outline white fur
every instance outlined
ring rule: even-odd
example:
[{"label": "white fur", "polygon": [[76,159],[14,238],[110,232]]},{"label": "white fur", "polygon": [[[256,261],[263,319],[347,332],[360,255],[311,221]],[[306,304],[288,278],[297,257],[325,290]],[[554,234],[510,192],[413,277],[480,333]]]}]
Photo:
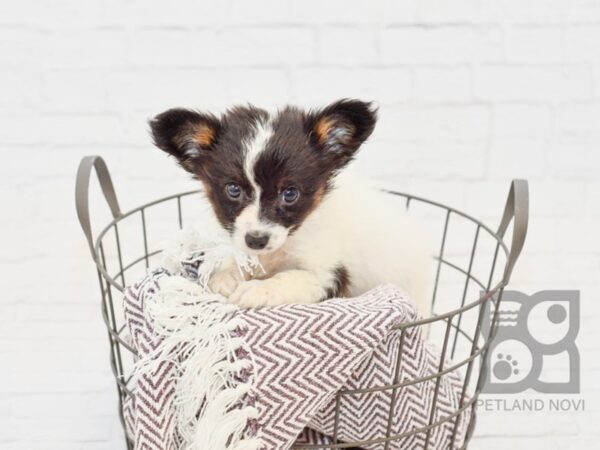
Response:
[{"label": "white fur", "polygon": [[[254,168],[255,163],[259,156],[264,150],[269,140],[273,134],[273,128],[270,120],[265,122],[259,121],[255,124],[255,128],[253,136],[247,141],[243,143],[246,151],[245,155],[244,168],[245,173],[253,188],[255,197],[253,203],[247,206],[236,219],[234,226],[233,239],[236,246],[254,254],[266,253],[278,249],[285,241],[289,231],[281,225],[264,220],[259,217],[261,189],[255,179]],[[266,249],[258,250],[248,249],[245,244],[245,235],[249,232],[265,233],[271,235]]]},{"label": "white fur", "polygon": [[[342,266],[348,271],[350,282],[350,296],[358,295],[382,283],[395,283],[404,289],[416,303],[421,313],[425,316],[429,315],[428,285],[430,281],[430,251],[418,227],[402,210],[402,205],[389,195],[374,189],[364,182],[347,174],[341,174],[335,181],[335,188],[327,194],[319,206],[309,215],[301,226],[276,250],[259,256],[260,261],[266,272],[258,275],[261,279],[245,280],[238,276],[233,268],[225,268],[227,283],[219,283],[219,274],[211,284],[212,288],[229,296],[230,300],[243,306],[269,306],[285,303],[312,303],[321,300],[333,283],[335,268]],[[231,276],[236,280],[239,284],[233,289]]]},{"label": "white fur", "polygon": [[254,178],[253,168],[256,161],[261,152],[263,152],[268,142],[271,138],[274,132],[271,121],[267,120],[268,121],[257,121],[254,125],[254,132],[249,140],[243,142],[246,151],[245,155],[244,168],[246,175],[255,189],[260,189]]},{"label": "white fur", "polygon": [[364,182],[343,173],[336,181],[336,187],[317,209],[308,218],[290,243],[294,253],[298,253],[301,265],[310,264],[318,268],[324,267],[336,260],[349,271],[352,296],[358,295],[382,283],[393,282],[405,289],[423,312],[428,312],[427,286],[429,281],[430,254],[424,238],[417,225],[402,209],[402,205],[383,192],[374,189]]}]

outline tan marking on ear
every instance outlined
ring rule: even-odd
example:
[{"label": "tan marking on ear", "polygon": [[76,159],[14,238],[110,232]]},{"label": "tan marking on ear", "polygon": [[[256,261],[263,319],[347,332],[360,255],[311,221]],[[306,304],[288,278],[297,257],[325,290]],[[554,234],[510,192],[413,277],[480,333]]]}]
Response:
[{"label": "tan marking on ear", "polygon": [[215,132],[213,128],[205,124],[198,124],[195,128],[192,136],[193,140],[199,144],[203,148],[207,148],[211,146],[214,141],[215,136]]},{"label": "tan marking on ear", "polygon": [[331,145],[334,150],[340,145],[347,145],[351,144],[353,134],[355,130],[353,125],[348,123],[342,119],[330,116],[319,119],[315,127],[315,132],[316,132],[319,144],[324,144]]},{"label": "tan marking on ear", "polygon": [[336,120],[331,117],[322,117],[317,123],[315,127],[315,131],[317,135],[318,141],[320,143],[326,142],[329,136],[331,131],[336,124]]}]

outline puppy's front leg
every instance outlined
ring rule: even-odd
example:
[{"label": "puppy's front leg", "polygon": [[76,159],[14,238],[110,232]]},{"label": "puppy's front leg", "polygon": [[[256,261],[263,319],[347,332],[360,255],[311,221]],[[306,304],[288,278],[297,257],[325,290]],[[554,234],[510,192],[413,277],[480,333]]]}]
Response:
[{"label": "puppy's front leg", "polygon": [[222,265],[219,271],[215,272],[211,277],[208,284],[211,290],[226,297],[230,296],[243,281],[245,278],[233,259],[231,259]]},{"label": "puppy's front leg", "polygon": [[260,280],[250,280],[241,283],[229,298],[231,302],[235,303],[244,308],[250,307],[273,306],[285,304],[298,303],[306,304],[321,301],[327,297],[327,289],[317,275],[312,272],[305,270],[288,270],[275,274],[271,278]]}]

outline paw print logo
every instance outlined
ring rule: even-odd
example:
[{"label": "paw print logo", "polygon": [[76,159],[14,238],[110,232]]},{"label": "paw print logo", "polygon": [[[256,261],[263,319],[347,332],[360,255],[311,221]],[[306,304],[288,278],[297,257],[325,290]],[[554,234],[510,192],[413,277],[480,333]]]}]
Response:
[{"label": "paw print logo", "polygon": [[[530,389],[543,393],[579,393],[579,353],[575,343],[579,328],[579,291],[541,291],[531,296],[515,291],[505,291],[499,306],[496,334],[490,345],[487,362],[489,370],[485,371],[485,381],[482,392],[487,393],[518,393]],[[482,331],[484,338],[488,335],[495,312],[492,304],[487,302]],[[543,372],[546,364],[554,369]],[[557,365],[562,366],[560,371],[556,370]]]},{"label": "paw print logo", "polygon": [[530,375],[533,369],[535,359],[528,347],[520,341],[512,338],[496,343],[490,354],[489,361],[490,361],[488,377],[488,382],[498,390],[505,391],[528,382],[527,379]]},{"label": "paw print logo", "polygon": [[497,356],[497,360],[493,366],[493,373],[496,378],[500,380],[506,380],[513,376],[519,374],[518,361],[509,354],[505,356],[501,352]]}]

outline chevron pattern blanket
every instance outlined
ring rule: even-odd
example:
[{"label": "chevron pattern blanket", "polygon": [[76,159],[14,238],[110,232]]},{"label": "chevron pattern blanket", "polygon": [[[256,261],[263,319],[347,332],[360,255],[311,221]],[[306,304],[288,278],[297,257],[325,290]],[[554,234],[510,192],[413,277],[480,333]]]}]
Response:
[{"label": "chevron pattern blanket", "polygon": [[[394,389],[367,390],[395,382],[399,384],[435,373],[448,362],[440,360],[440,352],[425,340],[419,327],[408,328],[402,332],[393,326],[418,319],[415,307],[396,286],[383,286],[353,299],[334,299],[311,305],[288,305],[270,308],[242,310],[207,292],[203,283],[210,252],[196,250],[175,264],[166,264],[127,289],[124,297],[125,313],[133,344],[139,355],[135,370],[134,393],[124,406],[127,430],[137,449],[173,450],[178,449],[242,450],[261,449],[280,450],[303,444],[322,444],[324,448],[336,442],[375,441],[360,447],[366,449],[451,449],[460,447],[464,438],[468,410],[430,431],[411,432],[442,420],[458,411],[463,381],[457,373],[451,371],[439,379],[437,397],[434,404],[435,379]],[[404,435],[386,445],[385,437]],[[456,439],[451,437],[456,426]]]}]

